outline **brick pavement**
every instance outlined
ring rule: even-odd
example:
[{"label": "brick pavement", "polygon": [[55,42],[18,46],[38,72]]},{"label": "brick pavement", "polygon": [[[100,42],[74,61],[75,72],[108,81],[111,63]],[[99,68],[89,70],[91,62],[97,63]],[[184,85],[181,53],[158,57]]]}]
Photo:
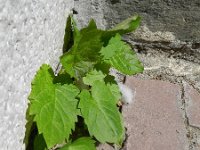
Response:
[{"label": "brick pavement", "polygon": [[[128,138],[125,145],[124,149],[127,150],[188,150],[191,148],[190,144],[191,144],[187,136],[188,135],[187,126],[185,122],[182,96],[185,95],[186,109],[186,113],[188,113],[188,117],[191,124],[196,126],[200,126],[200,94],[196,91],[189,85],[185,86],[185,90],[183,92],[181,86],[171,83],[165,81],[155,80],[146,80],[138,79],[134,77],[128,77],[126,81],[126,85],[130,87],[135,93],[134,101],[131,105],[123,106],[123,115],[125,119],[127,130]],[[190,101],[189,105],[187,107],[188,101]]]},{"label": "brick pavement", "polygon": [[[131,88],[135,94],[133,103],[128,105],[124,105],[122,113],[123,113],[126,129],[127,127],[127,139],[124,144],[123,150],[200,150],[200,129],[199,131],[200,123],[200,95],[198,91],[193,88],[193,87],[186,83],[182,85],[170,83],[171,82],[157,80],[141,79],[134,77],[128,77],[125,84]],[[97,150],[115,150],[112,147],[106,144],[107,145],[101,145]]]}]

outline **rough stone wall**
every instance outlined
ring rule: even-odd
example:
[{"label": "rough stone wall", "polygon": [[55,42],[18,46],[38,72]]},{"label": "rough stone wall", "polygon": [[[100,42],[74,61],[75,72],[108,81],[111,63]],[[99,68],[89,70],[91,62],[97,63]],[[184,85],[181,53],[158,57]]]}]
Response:
[{"label": "rough stone wall", "polygon": [[136,0],[107,0],[107,4],[110,9],[105,9],[105,16],[108,21],[109,26],[113,25],[114,23],[118,22],[122,19],[124,19],[131,15],[136,13],[141,15],[143,19],[143,23],[153,32],[161,31],[162,32],[167,32],[165,31],[173,32],[178,39],[182,41],[199,41],[200,37],[200,13],[199,15],[200,7],[200,0],[150,0],[146,1]]},{"label": "rough stone wall", "polygon": [[[200,70],[200,21],[200,0],[183,0],[179,1],[153,0],[146,1],[132,0],[113,0],[81,1],[77,0],[75,3],[75,8],[78,14],[76,16],[82,26],[86,25],[90,18],[94,18],[101,26],[103,28],[109,28],[113,26],[117,23],[125,19],[133,14],[139,14],[142,18],[142,23],[138,30],[133,34],[123,37],[126,41],[132,44],[145,65],[145,73],[150,73],[152,77],[156,78],[158,76],[165,78],[167,74],[171,76],[183,77],[191,83],[197,88],[200,89],[200,76],[199,78]],[[78,9],[86,7],[88,9]]]},{"label": "rough stone wall", "polygon": [[[145,51],[150,48],[163,49],[161,50],[170,53],[175,57],[183,59],[197,63],[200,63],[200,0],[151,0],[147,1],[135,0],[101,0],[81,1],[77,0],[75,7],[78,13],[78,18],[82,25],[85,25],[91,17],[95,19],[98,23],[103,21],[103,27],[102,25],[99,27],[108,28],[113,26],[117,23],[125,19],[134,14],[139,14],[142,18],[142,22],[141,27],[137,30],[136,34],[132,35],[129,39],[133,39],[137,48],[141,48]],[[102,15],[99,18],[99,12]],[[82,9],[86,7],[88,9]]]},{"label": "rough stone wall", "polygon": [[107,8],[104,12],[105,19],[107,23],[107,27],[110,27],[133,14],[139,14],[142,18],[142,23],[140,28],[132,39],[134,39],[136,45],[141,49],[141,44],[144,49],[152,48],[156,49],[160,49],[169,53],[175,57],[191,61],[196,63],[200,63],[200,4],[200,0],[151,0],[147,1],[133,0],[107,0],[106,6]]},{"label": "rough stone wall", "polygon": [[17,150],[24,149],[23,143],[22,145],[25,129],[25,113],[27,106],[27,97],[30,91],[31,81],[42,63],[49,63],[55,68],[60,55],[62,52],[63,37],[66,19],[74,4],[73,0],[0,0],[0,147],[1,150]]}]

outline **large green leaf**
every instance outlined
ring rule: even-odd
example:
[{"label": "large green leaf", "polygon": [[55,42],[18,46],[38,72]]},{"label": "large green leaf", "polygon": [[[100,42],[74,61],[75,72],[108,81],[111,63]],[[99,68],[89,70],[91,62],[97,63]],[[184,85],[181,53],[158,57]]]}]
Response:
[{"label": "large green leaf", "polygon": [[141,73],[143,70],[144,69],[141,63],[137,57],[135,53],[131,48],[131,47],[121,40],[121,37],[118,33],[115,37],[111,38],[107,46],[102,48],[100,52],[102,56],[104,61],[109,64],[114,68],[121,72],[122,73],[129,75],[133,75],[137,73]]},{"label": "large green leaf", "polygon": [[89,137],[82,137],[78,139],[72,143],[70,143],[66,145],[60,149],[58,150],[96,150],[95,145],[95,141],[93,140]]},{"label": "large green leaf", "polygon": [[77,100],[74,98],[78,95],[79,91],[74,85],[62,84],[53,84],[54,76],[53,71],[49,66],[44,64],[37,73],[32,83],[32,89],[31,93],[29,97],[31,103],[30,108],[30,115],[35,115],[34,120],[36,123],[40,135],[42,133],[48,147],[49,149],[56,144],[62,142],[69,137],[71,132],[75,127],[75,123],[77,120]]},{"label": "large green leaf", "polygon": [[96,139],[103,143],[107,142],[111,143],[115,143],[119,145],[122,143],[124,135],[124,128],[123,126],[121,114],[120,114],[116,105],[115,97],[113,95],[109,87],[107,87],[105,83],[101,81],[95,81],[93,85],[91,91],[91,95],[89,91],[85,90],[81,91],[80,98],[79,107],[81,110],[83,118],[84,117],[86,125],[88,126],[88,129],[91,136],[94,135]]}]

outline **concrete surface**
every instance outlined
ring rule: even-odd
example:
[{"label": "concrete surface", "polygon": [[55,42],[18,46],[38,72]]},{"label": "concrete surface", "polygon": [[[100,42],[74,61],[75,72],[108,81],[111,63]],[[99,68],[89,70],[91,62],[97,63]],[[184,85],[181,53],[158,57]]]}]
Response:
[{"label": "concrete surface", "polygon": [[24,137],[25,127],[25,113],[27,106],[27,97],[30,91],[31,80],[42,63],[50,63],[55,68],[60,55],[62,52],[63,37],[66,19],[73,6],[73,0],[42,0],[44,1],[36,0],[0,0],[0,123],[0,150],[19,150],[24,149],[22,142]]}]

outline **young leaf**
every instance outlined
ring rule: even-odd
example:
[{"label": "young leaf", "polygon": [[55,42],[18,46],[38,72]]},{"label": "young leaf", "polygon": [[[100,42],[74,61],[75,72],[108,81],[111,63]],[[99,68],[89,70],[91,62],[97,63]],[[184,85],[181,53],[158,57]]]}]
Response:
[{"label": "young leaf", "polygon": [[75,123],[77,120],[77,100],[74,98],[78,95],[79,91],[74,85],[63,84],[65,85],[57,84],[53,84],[54,77],[53,70],[48,65],[44,64],[37,73],[32,83],[32,89],[31,93],[29,97],[31,103],[30,108],[30,115],[35,115],[34,120],[36,123],[40,135],[42,133],[45,140],[48,148],[50,148],[56,144],[64,141],[64,139],[68,138],[71,132],[75,127]]},{"label": "young leaf", "polygon": [[75,37],[74,44],[71,50],[67,53],[63,55],[60,59],[61,62],[64,68],[71,76],[72,77],[78,78],[82,77],[89,71],[90,71],[97,62],[99,59],[99,52],[103,44],[102,45],[101,36],[102,32],[96,28],[96,25],[94,21],[92,20],[88,26],[88,27],[82,29],[77,37]]},{"label": "young leaf", "polygon": [[115,143],[119,145],[122,143],[124,136],[124,128],[123,126],[121,114],[120,114],[116,105],[115,97],[112,94],[112,93],[105,83],[101,81],[95,81],[92,87],[91,91],[92,95],[88,90],[83,90],[80,95],[79,109],[80,107],[82,114],[83,118],[84,117],[86,125],[88,126],[88,129],[91,136],[94,135],[96,139],[103,143],[107,142],[111,143]]},{"label": "young leaf", "polygon": [[138,59],[136,55],[130,47],[125,42],[121,41],[121,37],[118,33],[115,37],[111,38],[107,46],[102,48],[100,52],[103,58],[103,62],[104,61],[109,64],[114,68],[121,72],[121,73],[129,75],[135,75],[133,74],[139,73],[143,71],[143,67],[141,63]]},{"label": "young leaf", "polygon": [[117,34],[123,35],[124,34],[129,33],[135,30],[136,30],[140,23],[141,18],[139,17],[141,16],[136,16],[138,15],[134,16],[133,16],[116,25],[115,27],[107,31],[104,31],[102,35],[103,38],[102,38],[104,42],[104,46],[106,46],[109,40]]},{"label": "young leaf", "polygon": [[[83,82],[87,85],[93,86],[95,83],[95,81],[100,81],[104,82],[105,77],[111,76],[109,75],[107,76],[100,71],[94,70],[90,71],[86,76],[87,77],[83,77]],[[121,94],[118,86],[116,82],[115,80],[114,82],[114,78],[112,81],[108,81],[107,85],[106,85],[109,89],[115,98],[116,104],[121,98]]]},{"label": "young leaf", "polygon": [[66,145],[60,149],[58,150],[96,150],[95,145],[95,141],[93,140],[89,137],[82,137],[78,139],[72,143],[70,143]]},{"label": "young leaf", "polygon": [[73,31],[73,35],[74,43],[78,42],[79,41],[81,36],[80,37],[80,32],[77,26],[76,22],[72,16],[70,16],[71,20],[72,29]]},{"label": "young leaf", "polygon": [[125,20],[118,24],[113,28],[108,31],[110,31],[114,32],[114,31],[120,34],[125,34],[133,31],[136,30],[140,23],[141,17],[137,15],[135,16],[133,16]]},{"label": "young leaf", "polygon": [[106,75],[104,75],[101,71],[93,70],[89,72],[86,76],[87,77],[83,77],[83,82],[87,85],[94,85],[92,84],[96,81],[104,81],[104,79]]},{"label": "young leaf", "polygon": [[72,16],[69,16],[67,19],[67,21],[65,29],[64,43],[63,46],[63,53],[67,52],[72,46],[73,44],[73,34],[72,27],[72,23],[71,19],[72,21]]},{"label": "young leaf", "polygon": [[75,32],[74,40],[74,44],[69,52],[63,55],[60,59],[62,64],[65,69],[71,76],[72,77],[79,78],[84,76],[87,72],[91,70],[98,61],[99,59],[99,52],[101,48],[103,45],[107,45],[108,41],[118,33],[122,35],[123,34],[130,32],[136,29],[140,22],[140,17],[138,16],[134,16],[117,25],[117,26],[110,30],[106,31],[101,30],[97,29],[97,27],[94,21],[95,20],[91,20],[88,26],[89,27],[84,28],[80,31],[79,32],[77,28],[74,28],[74,34]]}]

